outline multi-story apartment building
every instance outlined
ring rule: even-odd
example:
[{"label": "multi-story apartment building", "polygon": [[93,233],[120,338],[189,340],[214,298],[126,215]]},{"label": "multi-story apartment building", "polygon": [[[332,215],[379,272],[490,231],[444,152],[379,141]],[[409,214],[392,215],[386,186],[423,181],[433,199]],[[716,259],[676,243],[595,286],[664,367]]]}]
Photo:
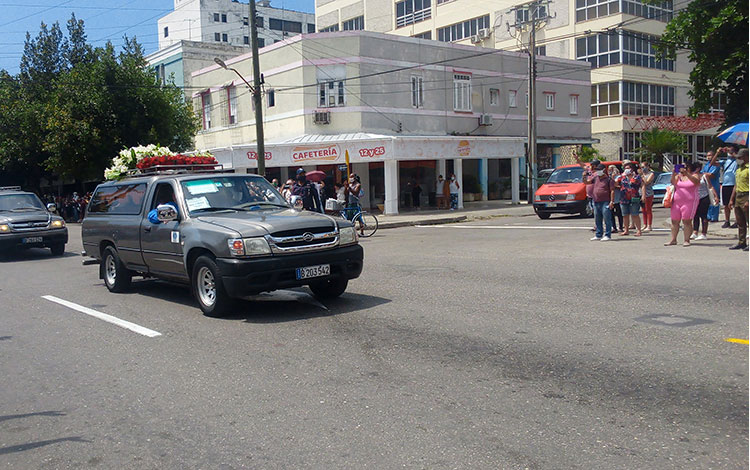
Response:
[{"label": "multi-story apartment building", "polygon": [[[692,119],[685,117],[692,101],[688,95],[688,78],[692,67],[685,51],[679,51],[676,60],[658,60],[653,49],[676,8],[672,0],[666,0],[659,4],[646,4],[639,0],[551,0],[546,5],[545,20],[537,31],[537,53],[542,56],[557,57],[585,61],[591,64],[591,97],[592,137],[600,141],[596,146],[606,158],[630,157],[638,146],[637,138],[641,131],[656,127],[678,130],[686,135],[689,151],[695,159],[704,155],[711,136],[723,118],[717,114]],[[484,2],[473,0],[316,0],[316,18],[319,30],[363,29],[461,44],[520,51],[528,44],[528,33],[512,27],[519,16],[528,15],[523,9],[512,11],[519,1]],[[568,71],[563,68],[550,72],[550,76],[565,77]],[[536,103],[545,104],[544,89],[539,89]],[[723,97],[717,94],[715,111],[721,111]],[[677,2],[683,8],[687,2]]]},{"label": "multi-story apartment building", "polygon": [[[182,40],[217,43],[235,46],[250,46],[249,3],[236,0],[174,0],[174,11],[158,20],[159,40],[159,50],[164,49]],[[314,14],[271,7],[269,0],[256,1],[259,48],[298,34],[315,32],[315,19]]]},{"label": "multi-story apartment building", "polygon": [[[386,213],[397,213],[410,199],[410,190],[417,182],[423,189],[424,206],[433,202],[437,176],[455,173],[465,191],[481,198],[506,198],[519,201],[521,164],[526,138],[526,56],[519,53],[361,31],[343,31],[297,36],[269,46],[258,53],[265,80],[263,94],[267,176],[285,180],[298,167],[323,170],[340,182],[347,153],[368,194],[362,201],[366,207],[381,205]],[[211,150],[223,164],[240,170],[256,168],[255,119],[250,93],[236,74],[213,64],[191,75],[194,105],[203,127],[196,137],[196,148]],[[539,113],[538,130],[540,142],[556,146],[590,141],[589,63],[542,56],[539,61],[539,89],[549,99]],[[225,61],[250,81],[252,76],[251,52]],[[565,77],[552,76],[551,71],[566,69]]]}]

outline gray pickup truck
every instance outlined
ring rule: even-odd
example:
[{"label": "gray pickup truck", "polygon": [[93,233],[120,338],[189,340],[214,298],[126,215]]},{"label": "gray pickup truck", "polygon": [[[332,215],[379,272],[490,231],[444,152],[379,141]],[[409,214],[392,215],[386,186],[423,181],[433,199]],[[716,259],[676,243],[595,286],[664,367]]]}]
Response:
[{"label": "gray pickup truck", "polygon": [[63,218],[55,214],[56,210],[55,204],[49,204],[45,207],[35,193],[22,191],[20,187],[0,187],[0,253],[5,253],[16,250],[37,247],[49,247],[53,256],[62,256],[65,251],[65,245],[68,240],[68,232]]},{"label": "gray pickup truck", "polygon": [[352,224],[345,220],[294,208],[261,176],[247,174],[167,172],[151,176],[136,176],[98,186],[91,199],[82,227],[83,254],[98,260],[101,276],[110,292],[122,292],[128,290],[133,276],[153,277],[189,285],[202,311],[209,316],[220,316],[229,312],[235,299],[284,288],[308,286],[318,298],[337,297],[345,291],[349,280],[360,276],[363,265],[363,252]]}]

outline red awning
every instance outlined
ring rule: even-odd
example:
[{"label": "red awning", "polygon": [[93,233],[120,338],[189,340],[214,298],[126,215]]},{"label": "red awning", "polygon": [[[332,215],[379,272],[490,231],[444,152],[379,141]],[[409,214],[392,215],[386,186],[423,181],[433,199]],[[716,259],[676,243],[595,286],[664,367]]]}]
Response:
[{"label": "red awning", "polygon": [[646,131],[654,128],[671,130],[684,133],[694,133],[720,126],[724,121],[724,115],[721,111],[716,113],[701,113],[695,118],[687,116],[624,116],[625,124],[630,127],[630,130]]}]

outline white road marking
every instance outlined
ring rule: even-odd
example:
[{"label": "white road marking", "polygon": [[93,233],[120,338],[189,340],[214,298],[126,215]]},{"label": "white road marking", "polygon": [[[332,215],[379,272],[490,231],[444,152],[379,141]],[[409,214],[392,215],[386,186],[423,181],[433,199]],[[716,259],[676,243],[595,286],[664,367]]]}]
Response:
[{"label": "white road marking", "polygon": [[443,228],[466,229],[532,229],[539,230],[537,229],[556,230],[591,230],[591,227],[560,226],[500,226],[464,225],[447,224],[443,225],[416,225],[417,228]]},{"label": "white road marking", "polygon": [[41,297],[55,303],[62,305],[66,307],[102,320],[132,331],[139,334],[149,337],[154,337],[161,336],[161,333],[155,331],[127,321],[118,318],[62,299],[50,295],[46,295]]}]

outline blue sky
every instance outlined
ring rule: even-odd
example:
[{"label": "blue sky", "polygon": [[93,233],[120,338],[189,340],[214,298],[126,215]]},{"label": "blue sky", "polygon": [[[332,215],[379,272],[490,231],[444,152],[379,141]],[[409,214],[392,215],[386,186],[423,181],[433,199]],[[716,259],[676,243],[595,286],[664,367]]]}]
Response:
[{"label": "blue sky", "polygon": [[[57,21],[65,33],[65,24],[73,12],[79,18],[84,20],[89,42],[97,46],[104,45],[108,39],[116,46],[121,45],[123,35],[136,36],[149,54],[158,48],[157,20],[171,11],[174,4],[173,0],[0,0],[0,69],[4,69],[13,74],[18,73],[20,60],[23,50],[26,31],[30,32],[33,38],[38,33],[41,21],[50,25]],[[309,12],[314,12],[314,0],[272,0],[271,6]]]}]

